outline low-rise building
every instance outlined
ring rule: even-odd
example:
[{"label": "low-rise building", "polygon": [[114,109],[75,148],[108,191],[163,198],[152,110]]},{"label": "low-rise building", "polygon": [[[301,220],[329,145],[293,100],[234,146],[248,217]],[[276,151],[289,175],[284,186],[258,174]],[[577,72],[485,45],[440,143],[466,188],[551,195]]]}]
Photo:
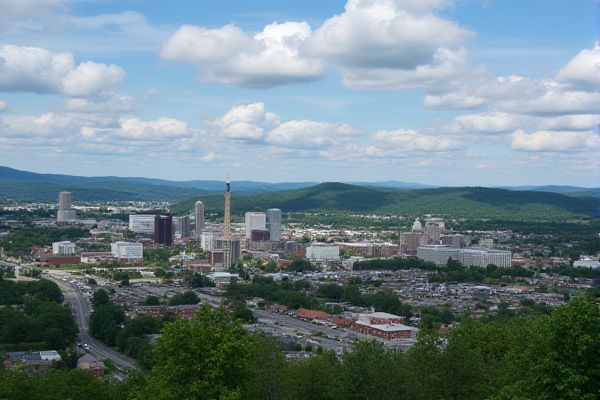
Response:
[{"label": "low-rise building", "polygon": [[71,256],[76,254],[76,246],[73,242],[69,241],[63,241],[59,242],[56,242],[52,243],[52,255],[67,256]]},{"label": "low-rise building", "polygon": [[125,259],[129,262],[138,262],[143,260],[143,246],[141,243],[137,243],[121,241],[118,241],[111,244],[111,252],[114,257],[121,259]]},{"label": "low-rise building", "polygon": [[306,258],[312,261],[317,262],[340,261],[340,249],[339,245],[328,244],[324,243],[314,243],[306,248]]},{"label": "low-rise building", "polygon": [[95,377],[103,377],[105,372],[105,365],[102,361],[95,358],[90,354],[88,353],[78,359],[77,364],[77,368],[88,371]]}]

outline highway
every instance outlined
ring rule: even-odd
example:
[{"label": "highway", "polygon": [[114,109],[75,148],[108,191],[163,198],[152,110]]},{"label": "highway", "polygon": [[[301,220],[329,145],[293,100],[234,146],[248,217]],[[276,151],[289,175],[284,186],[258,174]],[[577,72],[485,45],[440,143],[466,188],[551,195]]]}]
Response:
[{"label": "highway", "polygon": [[58,285],[71,308],[77,324],[79,328],[78,341],[89,346],[86,350],[98,359],[110,359],[119,367],[123,369],[135,368],[135,361],[110,347],[93,338],[89,333],[89,318],[90,314],[88,302],[79,289],[64,281],[59,278],[50,274],[44,276]]}]

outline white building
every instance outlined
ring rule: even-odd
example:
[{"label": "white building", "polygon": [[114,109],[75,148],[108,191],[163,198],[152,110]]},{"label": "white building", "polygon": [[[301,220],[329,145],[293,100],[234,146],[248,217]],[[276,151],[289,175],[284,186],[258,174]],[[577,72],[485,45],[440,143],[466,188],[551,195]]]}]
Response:
[{"label": "white building", "polygon": [[306,248],[306,257],[311,261],[319,262],[336,261],[340,261],[340,250],[339,245],[335,245],[323,243],[314,243]]},{"label": "white building", "polygon": [[578,260],[573,263],[574,268],[575,267],[594,268],[600,268],[600,261],[591,257],[587,257],[583,256]]},{"label": "white building", "polygon": [[417,257],[422,260],[435,263],[437,265],[446,265],[449,259],[451,258],[454,260],[459,261],[460,249],[450,247],[442,245],[427,245],[425,246],[421,246],[417,248]]},{"label": "white building", "polygon": [[417,248],[417,257],[422,260],[432,262],[438,265],[446,265],[450,258],[461,263],[466,266],[472,266],[485,267],[491,263],[500,267],[511,267],[512,253],[509,251],[478,248],[455,248],[443,245],[429,245],[423,246]]},{"label": "white building", "polygon": [[126,259],[131,262],[135,262],[143,260],[143,246],[141,243],[137,243],[121,241],[118,241],[111,244],[111,252],[114,257],[118,258],[122,258]]},{"label": "white building", "polygon": [[245,238],[250,240],[252,230],[266,230],[266,214],[263,212],[247,212],[245,215]]},{"label": "white building", "polygon": [[266,217],[266,227],[270,233],[270,241],[281,241],[281,231],[282,229],[281,224],[282,218],[282,214],[281,210],[276,208],[272,208],[267,210]]},{"label": "white building", "polygon": [[145,234],[154,234],[155,215],[137,214],[133,214],[129,216],[129,230],[136,233]]},{"label": "white building", "polygon": [[76,254],[76,246],[73,242],[69,241],[62,241],[60,242],[54,242],[52,245],[52,254],[54,255],[67,256],[71,256]]},{"label": "white building", "polygon": [[511,267],[512,255],[510,251],[487,249],[480,249],[466,248],[460,250],[460,257],[459,261],[464,265],[469,266],[477,266],[483,268],[490,264],[493,264],[499,267]]}]

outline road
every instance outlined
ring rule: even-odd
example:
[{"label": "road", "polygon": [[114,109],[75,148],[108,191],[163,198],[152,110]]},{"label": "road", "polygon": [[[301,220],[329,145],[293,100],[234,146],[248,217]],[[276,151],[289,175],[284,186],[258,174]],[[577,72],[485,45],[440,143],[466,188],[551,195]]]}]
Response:
[{"label": "road", "polygon": [[66,300],[70,305],[75,319],[79,329],[78,339],[80,343],[89,345],[88,352],[97,358],[102,359],[110,359],[119,367],[124,369],[135,368],[135,361],[110,347],[93,338],[89,333],[89,306],[87,301],[80,290],[70,284],[48,273],[45,277],[57,284],[63,293]]}]

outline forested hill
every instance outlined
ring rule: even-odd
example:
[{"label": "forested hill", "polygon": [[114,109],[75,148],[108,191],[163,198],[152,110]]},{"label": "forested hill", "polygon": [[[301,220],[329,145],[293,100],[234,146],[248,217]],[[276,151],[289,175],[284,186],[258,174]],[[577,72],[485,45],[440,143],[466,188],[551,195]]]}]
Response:
[{"label": "forested hill", "polygon": [[[248,211],[281,208],[284,212],[319,211],[369,213],[391,213],[407,215],[416,215],[431,214],[470,218],[498,218],[515,220],[566,219],[578,216],[599,216],[600,200],[586,197],[578,198],[566,196],[561,194],[530,191],[515,191],[477,187],[442,188],[408,190],[369,188],[339,183],[324,183],[307,188],[247,196],[232,196],[232,212],[238,214]],[[223,212],[223,195],[201,197],[209,212]],[[174,206],[173,211],[179,213],[189,212],[198,198],[191,198]]]}]

